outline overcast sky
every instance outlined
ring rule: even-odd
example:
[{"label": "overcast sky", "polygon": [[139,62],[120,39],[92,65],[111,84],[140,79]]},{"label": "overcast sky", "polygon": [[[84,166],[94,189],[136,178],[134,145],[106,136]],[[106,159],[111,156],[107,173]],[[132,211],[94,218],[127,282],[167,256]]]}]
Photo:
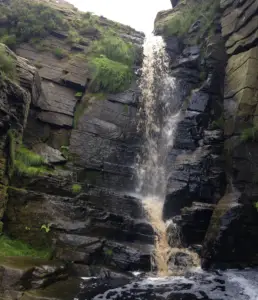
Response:
[{"label": "overcast sky", "polygon": [[130,26],[138,30],[148,33],[152,32],[154,20],[158,11],[172,8],[170,0],[67,0],[83,11],[88,11],[93,12],[98,15],[103,15],[103,16],[113,20]]}]

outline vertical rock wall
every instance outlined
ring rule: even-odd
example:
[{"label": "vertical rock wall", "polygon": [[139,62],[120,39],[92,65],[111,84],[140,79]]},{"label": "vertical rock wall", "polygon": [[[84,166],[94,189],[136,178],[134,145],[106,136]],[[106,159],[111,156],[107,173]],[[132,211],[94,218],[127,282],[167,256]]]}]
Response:
[{"label": "vertical rock wall", "polygon": [[257,194],[258,188],[257,175],[258,171],[257,142],[258,68],[258,1],[246,1],[221,1],[222,16],[221,21],[223,35],[228,56],[226,71],[224,98],[224,113],[225,123],[224,127],[225,137],[225,154],[226,160],[225,167],[227,171],[229,186],[226,195],[221,199],[216,208],[205,241],[203,266],[215,265],[244,267],[258,264],[258,225]]}]

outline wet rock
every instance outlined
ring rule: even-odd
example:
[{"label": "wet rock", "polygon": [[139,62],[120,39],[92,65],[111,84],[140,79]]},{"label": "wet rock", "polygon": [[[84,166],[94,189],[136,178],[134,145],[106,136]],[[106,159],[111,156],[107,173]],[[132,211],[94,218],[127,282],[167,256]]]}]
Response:
[{"label": "wet rock", "polygon": [[209,98],[210,100],[209,94],[201,92],[201,91],[193,92],[190,99],[190,103],[188,109],[189,110],[197,111],[200,112],[205,113],[203,112],[207,111],[209,103]]},{"label": "wet rock", "polygon": [[258,246],[256,235],[257,236],[258,223],[257,218],[258,212],[251,203],[247,204],[247,199],[243,197],[239,191],[236,190],[225,195],[218,204],[215,209],[205,238],[203,251],[202,252],[202,265],[204,268],[215,267],[245,267],[254,265],[258,263],[257,251],[256,250]]},{"label": "wet rock", "polygon": [[176,224],[180,237],[181,244],[185,247],[189,247],[191,245],[198,244],[202,244],[203,241],[210,222],[211,217],[214,209],[214,205],[194,202],[191,207],[187,207],[183,208],[181,214],[180,218],[173,218],[173,223]]},{"label": "wet rock", "polygon": [[58,282],[44,289],[38,289],[26,291],[21,298],[21,300],[68,300],[73,299],[75,295],[76,295],[80,292],[80,288],[81,280],[79,279],[71,279],[62,282]]},{"label": "wet rock", "polygon": [[45,287],[52,284],[57,281],[66,279],[68,276],[67,267],[64,263],[56,261],[49,261],[41,259],[37,259],[28,257],[2,257],[0,260],[0,274],[1,290],[4,291],[11,291],[9,290],[19,291],[27,289],[31,289]]},{"label": "wet rock", "polygon": [[170,256],[170,263],[172,263],[172,265],[183,268],[189,267],[193,266],[193,259],[190,254],[182,252],[181,253],[180,251],[175,253]]},{"label": "wet rock", "polygon": [[181,50],[181,43],[179,38],[174,36],[170,36],[172,37],[166,37],[165,40],[166,46],[166,50],[168,54],[172,60],[173,61],[179,54],[180,56]]},{"label": "wet rock", "polygon": [[[60,186],[63,190],[63,197],[57,189],[52,190],[51,185],[55,183],[49,180],[50,185],[48,187],[49,194],[42,192],[35,192],[31,190],[9,189],[9,202],[6,214],[8,217],[7,231],[18,238],[25,240],[37,246],[45,245],[45,243],[54,244],[56,257],[70,261],[75,261],[84,264],[102,264],[126,271],[131,270],[137,270],[141,268],[146,270],[150,268],[150,254],[152,250],[148,245],[154,242],[153,230],[150,224],[143,220],[143,213],[139,201],[132,197],[126,197],[96,188],[82,187],[82,193],[74,196],[71,189],[66,195],[66,186]],[[51,230],[47,235],[40,229],[43,224],[50,224]],[[42,180],[34,181],[37,185],[33,187],[38,190],[44,182],[43,177]],[[26,210],[23,209],[25,201],[27,203]],[[25,228],[30,228],[29,232]]]}]

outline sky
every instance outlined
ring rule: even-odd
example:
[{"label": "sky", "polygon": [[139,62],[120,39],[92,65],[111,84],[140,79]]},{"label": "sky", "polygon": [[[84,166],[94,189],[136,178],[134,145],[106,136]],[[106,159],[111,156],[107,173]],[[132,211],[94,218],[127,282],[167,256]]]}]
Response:
[{"label": "sky", "polygon": [[92,12],[98,15],[102,15],[110,19],[124,24],[129,25],[137,30],[145,32],[147,34],[152,32],[154,25],[154,20],[158,11],[172,8],[170,0],[85,0],[68,0],[68,2],[72,3],[79,9],[83,11],[87,11]]}]

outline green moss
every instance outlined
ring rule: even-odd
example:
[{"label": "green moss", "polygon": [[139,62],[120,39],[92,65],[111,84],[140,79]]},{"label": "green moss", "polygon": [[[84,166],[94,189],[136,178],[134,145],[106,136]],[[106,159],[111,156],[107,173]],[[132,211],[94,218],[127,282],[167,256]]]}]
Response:
[{"label": "green moss", "polygon": [[33,248],[27,244],[21,241],[11,239],[5,236],[0,236],[0,256],[28,256],[40,258],[46,258],[46,259],[50,257],[51,253],[49,249],[45,249],[37,250]]},{"label": "green moss", "polygon": [[241,141],[244,142],[253,141],[257,141],[258,139],[258,128],[254,127],[252,127],[250,128],[244,129],[241,134],[240,137]]},{"label": "green moss", "polygon": [[60,48],[55,48],[53,51],[54,56],[57,58],[61,60],[62,59],[68,57],[68,53],[64,50]]},{"label": "green moss", "polygon": [[166,36],[176,35],[181,36],[186,34],[189,30],[192,24],[198,20],[202,21],[201,22],[201,31],[203,32],[210,29],[211,25],[212,27],[214,17],[219,9],[220,4],[218,0],[210,1],[204,0],[200,0],[202,1],[192,3],[187,2],[175,11],[173,9],[172,13],[164,18],[157,20],[156,24],[156,29],[161,32]]},{"label": "green moss", "polygon": [[33,176],[48,173],[50,172],[48,168],[45,166],[45,162],[44,158],[23,146],[22,146],[16,151],[15,155],[14,168],[15,173],[19,175],[24,175]]},{"label": "green moss", "polygon": [[257,209],[258,212],[258,202],[256,202],[255,204],[255,208]]},{"label": "green moss", "polygon": [[82,189],[81,185],[77,184],[73,184],[72,188],[72,192],[75,194],[76,194],[80,193]]},{"label": "green moss", "polygon": [[91,67],[93,72],[93,76],[90,88],[92,91],[97,92],[101,91],[113,93],[120,92],[125,90],[129,87],[131,82],[133,78],[133,73],[132,68],[122,63],[111,60],[105,56],[102,56],[98,58],[93,58],[90,62]]},{"label": "green moss", "polygon": [[16,77],[16,64],[13,58],[9,55],[8,54],[3,46],[4,45],[0,45],[0,74],[7,77],[11,79],[15,79]]},{"label": "green moss", "polygon": [[26,175],[32,177],[38,175],[42,175],[48,173],[50,173],[50,171],[48,168],[41,166],[42,167],[37,166],[37,167],[32,166],[28,166],[23,163],[23,162],[16,160],[14,165],[15,169],[15,173],[19,175]]}]

